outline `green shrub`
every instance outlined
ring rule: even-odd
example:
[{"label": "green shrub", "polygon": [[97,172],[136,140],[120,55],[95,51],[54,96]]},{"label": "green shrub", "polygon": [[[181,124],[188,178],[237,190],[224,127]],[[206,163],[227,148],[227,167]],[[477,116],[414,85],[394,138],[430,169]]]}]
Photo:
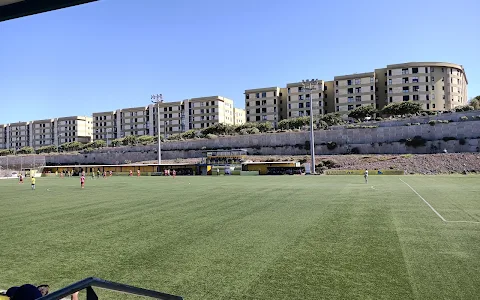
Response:
[{"label": "green shrub", "polygon": [[423,146],[425,146],[426,142],[426,140],[420,136],[416,136],[412,139],[406,139],[405,143],[406,145],[407,146],[415,148]]},{"label": "green shrub", "polygon": [[434,126],[436,126],[434,125],[438,122],[435,120],[430,120],[428,123],[429,125]]},{"label": "green shrub", "polygon": [[155,137],[147,135],[142,135],[144,136],[139,136],[137,139],[138,143],[142,144],[143,145],[153,144],[155,141]]},{"label": "green shrub", "polygon": [[327,149],[332,150],[334,150],[337,146],[337,144],[335,142],[331,141],[329,142],[327,142]]},{"label": "green shrub", "polygon": [[0,150],[0,156],[5,156],[13,154],[13,150],[11,149],[2,149],[4,150]]},{"label": "green shrub", "polygon": [[129,135],[124,138],[123,139],[122,144],[126,146],[132,146],[136,145],[138,141],[137,142],[137,137],[134,135]]},{"label": "green shrub", "polygon": [[250,134],[259,134],[261,131],[257,128],[249,128],[248,130],[247,128],[247,133]]},{"label": "green shrub", "polygon": [[117,138],[119,139],[115,139],[111,141],[111,145],[114,147],[115,147],[119,146],[123,144],[123,138]]},{"label": "green shrub", "polygon": [[332,160],[334,159],[330,159],[328,160],[324,160],[322,161],[323,165],[329,169],[338,167],[339,166],[337,162],[338,161]]},{"label": "green shrub", "polygon": [[38,147],[40,148],[36,149],[36,153],[38,154],[42,153],[46,153],[57,152],[58,150],[57,146],[54,145],[50,145],[48,146]]},{"label": "green shrub", "polygon": [[194,139],[196,136],[196,131],[192,129],[193,130],[189,130],[181,134],[181,137],[184,139]]},{"label": "green shrub", "polygon": [[167,140],[176,141],[183,140],[181,134],[173,134],[169,136],[168,135]]},{"label": "green shrub", "polygon": [[22,148],[17,151],[18,154],[31,154],[35,152],[33,148],[28,146],[26,146]]}]

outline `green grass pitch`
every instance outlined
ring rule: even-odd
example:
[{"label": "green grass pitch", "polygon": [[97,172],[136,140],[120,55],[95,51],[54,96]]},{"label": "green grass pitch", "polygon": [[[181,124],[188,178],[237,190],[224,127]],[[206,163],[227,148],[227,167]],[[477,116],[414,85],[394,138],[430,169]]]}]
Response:
[{"label": "green grass pitch", "polygon": [[[476,299],[480,293],[480,222],[480,201],[480,176],[371,176],[367,185],[360,176],[198,177],[159,177],[87,179],[86,188],[81,191],[79,178],[38,178],[36,191],[30,190],[29,180],[22,186],[15,180],[0,180],[0,265],[0,289],[23,283],[48,283],[53,291],[83,278],[92,276],[183,296],[188,299]],[[447,221],[468,221],[464,223],[445,222],[421,199],[419,194]],[[112,299],[132,298],[118,294],[98,293]],[[415,194],[400,178],[410,185],[419,195]]]}]

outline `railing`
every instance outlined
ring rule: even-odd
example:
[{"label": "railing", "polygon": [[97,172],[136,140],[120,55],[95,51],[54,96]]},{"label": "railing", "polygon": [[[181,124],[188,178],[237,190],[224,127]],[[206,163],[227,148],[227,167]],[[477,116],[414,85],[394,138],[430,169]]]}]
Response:
[{"label": "railing", "polygon": [[129,294],[157,299],[168,300],[183,300],[183,297],[168,294],[146,289],[131,286],[119,283],[107,281],[99,278],[89,277],[59,290],[38,299],[45,300],[59,300],[65,297],[67,297],[79,291],[86,289],[87,295],[86,300],[98,300],[98,297],[92,287],[98,287],[104,289],[116,291]]}]

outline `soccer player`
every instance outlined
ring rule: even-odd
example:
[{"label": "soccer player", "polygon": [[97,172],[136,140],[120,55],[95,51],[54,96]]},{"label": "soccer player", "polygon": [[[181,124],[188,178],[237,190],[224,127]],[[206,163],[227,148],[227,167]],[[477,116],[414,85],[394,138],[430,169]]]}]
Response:
[{"label": "soccer player", "polygon": [[36,184],[36,179],[35,177],[31,177],[31,186],[32,190],[35,190]]},{"label": "soccer player", "polygon": [[95,172],[96,171],[92,170],[91,175],[92,175],[92,179],[95,179]]},{"label": "soccer player", "polygon": [[97,169],[97,178],[100,178],[100,171],[101,170]]},{"label": "soccer player", "polygon": [[81,187],[83,190],[85,183],[85,177],[82,175],[80,179],[81,183]]},{"label": "soccer player", "polygon": [[368,181],[368,170],[365,170],[364,175],[365,182],[367,185]]},{"label": "soccer player", "polygon": [[138,169],[137,172],[137,177],[140,177],[140,169]]},{"label": "soccer player", "polygon": [[175,179],[176,175],[176,170],[173,170],[172,173],[173,178]]},{"label": "soccer player", "polygon": [[104,179],[108,178],[107,177],[107,172],[105,171],[104,170],[103,175]]},{"label": "soccer player", "polygon": [[109,174],[109,176],[112,177],[113,173],[110,169]]},{"label": "soccer player", "polygon": [[20,172],[19,177],[19,184],[23,184],[24,183],[23,178],[23,176]]},{"label": "soccer player", "polygon": [[129,176],[133,176],[133,171],[131,169],[129,172]]}]

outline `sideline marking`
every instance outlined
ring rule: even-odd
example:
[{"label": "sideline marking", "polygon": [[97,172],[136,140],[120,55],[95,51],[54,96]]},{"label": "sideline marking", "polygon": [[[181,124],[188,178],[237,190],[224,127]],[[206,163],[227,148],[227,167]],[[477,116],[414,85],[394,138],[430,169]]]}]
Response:
[{"label": "sideline marking", "polygon": [[407,183],[400,178],[399,177],[400,181],[401,181],[405,184],[419,197],[429,206],[432,210],[443,222],[448,223],[467,223],[480,224],[480,222],[474,221],[449,221],[444,218],[435,208],[431,205],[414,189]]}]

